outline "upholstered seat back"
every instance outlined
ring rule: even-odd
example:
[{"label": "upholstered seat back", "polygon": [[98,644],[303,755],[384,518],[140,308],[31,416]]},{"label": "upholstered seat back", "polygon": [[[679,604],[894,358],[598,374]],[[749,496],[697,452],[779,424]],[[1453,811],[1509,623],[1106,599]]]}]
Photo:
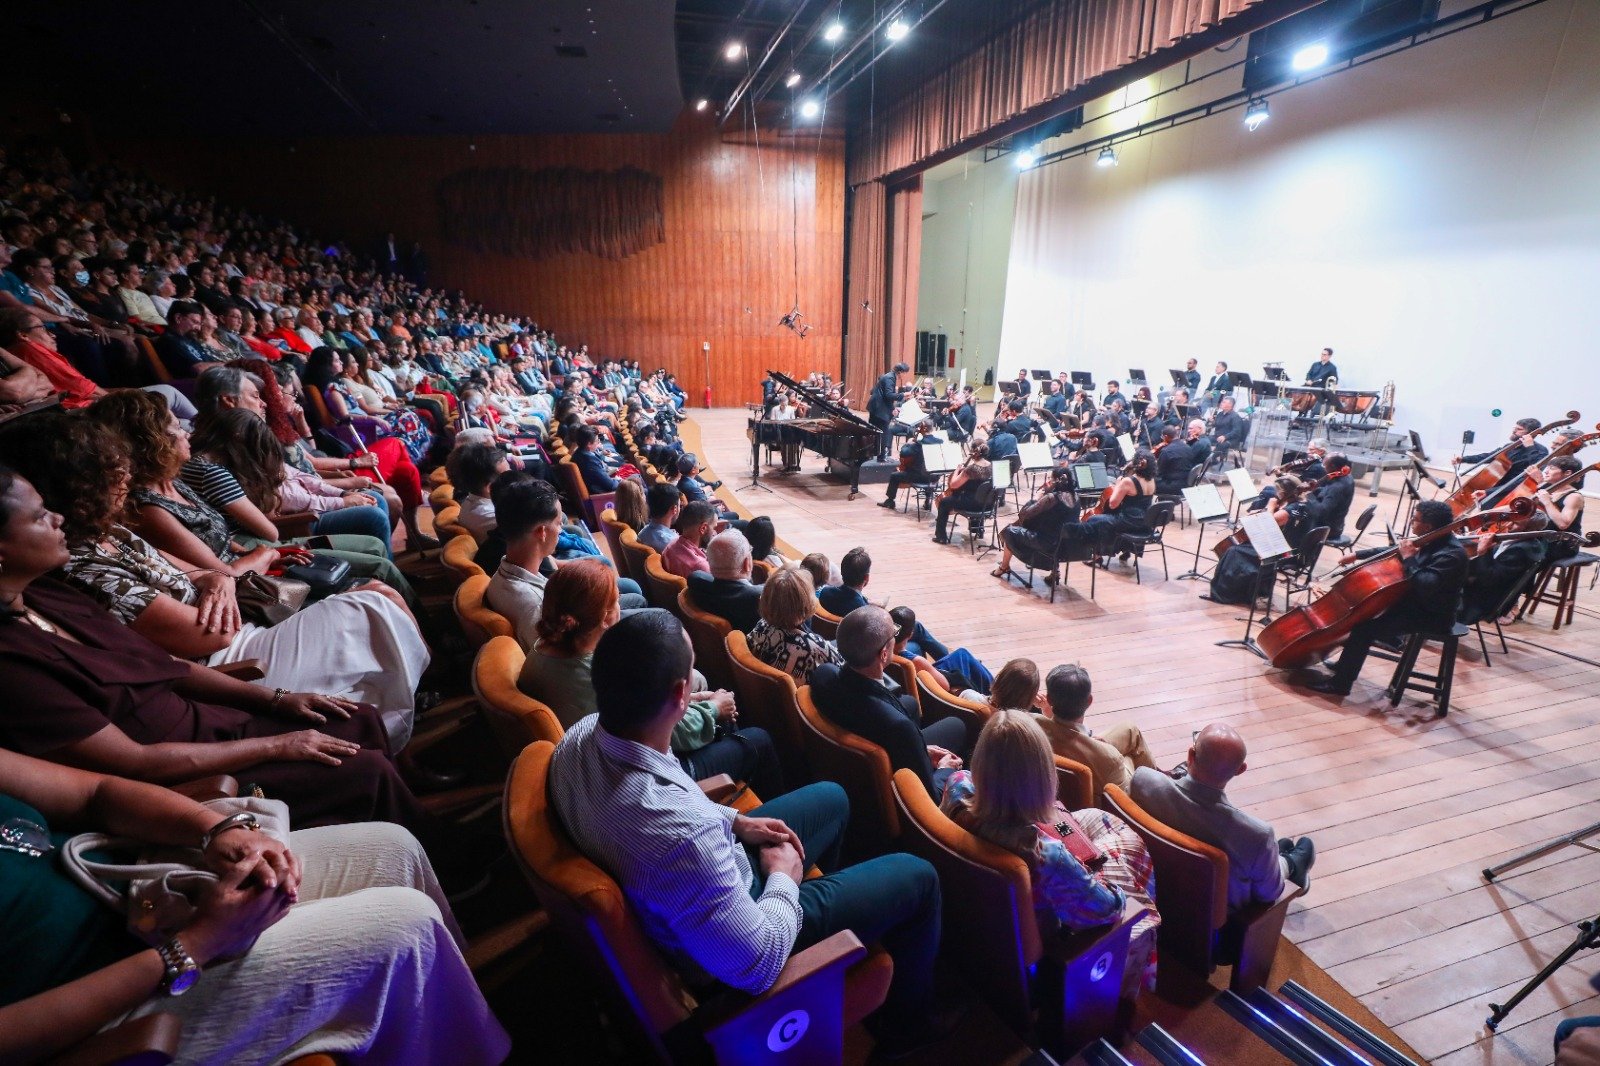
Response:
[{"label": "upholstered seat back", "polygon": [[641,588],[646,588],[646,560],[657,553],[649,546],[639,542],[633,530],[623,527],[618,533],[622,556],[617,561],[620,572],[625,574],[637,582]]},{"label": "upholstered seat back", "polygon": [[804,754],[804,743],[795,683],[790,675],[759,660],[750,652],[745,633],[730,629],[724,641],[741,721],[767,730],[774,739],[787,782],[794,786],[811,780]]},{"label": "upholstered seat back", "polygon": [[967,723],[974,736],[994,711],[987,703],[965,699],[955,693],[943,690],[928,680],[925,671],[916,671],[917,694],[924,725],[952,716],[958,717]]},{"label": "upholstered seat back", "polygon": [[447,540],[462,536],[470,536],[469,531],[459,523],[460,505],[452,502],[442,509],[435,512],[434,527],[441,540]]},{"label": "upholstered seat back", "polygon": [[479,648],[494,636],[511,637],[514,631],[512,623],[486,604],[484,595],[491,578],[481,573],[466,579],[456,590],[453,601],[455,613],[464,635],[473,648]]},{"label": "upholstered seat back", "polygon": [[619,575],[631,576],[622,552],[621,536],[622,530],[629,528],[616,519],[615,511],[608,507],[599,516],[601,530],[607,545],[610,555]]},{"label": "upholstered seat back", "polygon": [[681,618],[682,614],[678,598],[680,593],[687,588],[686,580],[665,570],[661,563],[660,557],[653,553],[645,562],[645,581],[643,585],[646,595],[652,606],[668,610]]},{"label": "upholstered seat back", "polygon": [[1095,807],[1095,786],[1091,768],[1085,764],[1059,755],[1054,755],[1058,782],[1057,799],[1072,812]]},{"label": "upholstered seat back", "polygon": [[473,667],[473,688],[485,717],[501,749],[509,758],[513,758],[529,744],[539,740],[559,742],[565,731],[553,710],[545,704],[522,693],[516,684],[526,657],[513,637],[501,635],[492,638],[479,649]]},{"label": "upholstered seat back", "polygon": [[695,655],[695,665],[706,677],[712,688],[733,690],[733,678],[725,642],[727,636],[732,630],[731,624],[721,617],[702,610],[695,606],[686,587],[678,593],[677,601],[680,617],[689,634]]},{"label": "upholstered seat back", "polygon": [[463,533],[448,539],[441,553],[441,561],[461,582],[472,576],[487,576],[474,559],[478,548],[476,541],[469,534]]},{"label": "upholstered seat back", "polygon": [[843,618],[829,612],[819,604],[815,608],[815,612],[811,620],[811,630],[825,639],[832,640],[836,639],[838,627]]},{"label": "upholstered seat back", "polygon": [[797,690],[807,762],[817,779],[834,781],[842,786],[849,796],[851,805],[850,840],[866,854],[875,854],[890,848],[900,832],[898,812],[893,796],[892,771],[887,753],[877,744],[839,727],[822,715],[814,702],[810,685]]}]

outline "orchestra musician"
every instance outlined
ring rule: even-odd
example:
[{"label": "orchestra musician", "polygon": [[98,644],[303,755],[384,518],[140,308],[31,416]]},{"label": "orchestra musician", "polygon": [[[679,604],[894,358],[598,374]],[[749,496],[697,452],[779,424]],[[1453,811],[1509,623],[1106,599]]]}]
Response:
[{"label": "orchestra musician", "polygon": [[[1582,469],[1582,464],[1576,455],[1564,455],[1550,459],[1541,470],[1541,487],[1533,498],[1549,518],[1553,528],[1574,534],[1581,534],[1585,498],[1581,491],[1584,481],[1581,477],[1557,490],[1562,494],[1554,495],[1545,487]],[[1576,540],[1552,542],[1546,557],[1548,561],[1555,562],[1579,553],[1580,547]]]},{"label": "orchestra musician", "polygon": [[[1252,597],[1264,591],[1270,595],[1273,585],[1261,582],[1262,562],[1256,548],[1246,540],[1230,546],[1220,560],[1212,576],[1209,598],[1216,602],[1228,604],[1248,604]],[[1296,550],[1312,526],[1311,512],[1304,498],[1305,484],[1292,474],[1284,474],[1274,480],[1274,494],[1268,504],[1268,510],[1281,529],[1289,546]]]},{"label": "orchestra musician", "polygon": [[1211,440],[1206,431],[1207,427],[1206,422],[1197,418],[1190,420],[1186,427],[1186,441],[1191,453],[1191,458],[1194,463],[1200,463],[1208,466],[1213,449]]},{"label": "orchestra musician", "polygon": [[1086,390],[1079,388],[1068,406],[1068,413],[1078,419],[1080,425],[1088,421],[1096,411],[1096,405],[1093,399]]},{"label": "orchestra musician", "polygon": [[907,387],[903,384],[904,376],[910,372],[910,366],[902,361],[894,365],[891,371],[881,376],[874,385],[868,403],[868,421],[880,431],[879,461],[886,461],[891,439],[891,425],[894,413]]},{"label": "orchestra musician", "polygon": [[1101,407],[1109,409],[1115,401],[1121,401],[1125,406],[1128,399],[1127,395],[1121,392],[1119,381],[1113,379],[1107,382],[1106,389],[1101,401]]},{"label": "orchestra musician", "polygon": [[[1419,546],[1414,538],[1400,541],[1396,548],[1410,582],[1404,595],[1390,608],[1376,618],[1354,626],[1331,673],[1313,672],[1303,686],[1313,691],[1341,697],[1348,696],[1374,643],[1382,639],[1392,643],[1417,632],[1447,632],[1454,624],[1457,606],[1467,573],[1467,555],[1461,543],[1453,536],[1444,536]],[[1416,539],[1449,525],[1454,517],[1448,502],[1429,500],[1416,505],[1409,530]],[[1389,549],[1381,547],[1362,550],[1342,557],[1341,564],[1348,564]]]},{"label": "orchestra musician", "polygon": [[1306,374],[1305,385],[1315,387],[1333,387],[1324,383],[1333,378],[1336,384],[1338,377],[1338,369],[1332,361],[1333,349],[1329,348],[1323,348],[1320,353],[1317,361],[1312,364]]},{"label": "orchestra musician", "polygon": [[1069,467],[1058,467],[1053,470],[1042,494],[1022,509],[1016,522],[1007,525],[1001,532],[1002,557],[990,576],[1003,577],[1009,573],[1013,556],[1032,569],[1047,570],[1046,585],[1054,584],[1056,579],[1056,549],[1061,529],[1066,525],[1077,521],[1079,510],[1077,505],[1072,473]]},{"label": "orchestra musician", "polygon": [[[791,421],[798,417],[800,413],[794,398],[787,387],[780,387],[777,391],[774,404],[769,410],[768,418],[773,421]],[[791,440],[784,436],[779,438],[782,461],[782,471],[787,472],[795,472],[801,469],[800,461],[801,443],[797,436]]]},{"label": "orchestra musician", "polygon": [[1018,440],[1015,434],[1010,431],[1010,422],[1003,420],[1003,413],[997,413],[996,419],[989,425],[987,443],[987,457],[991,462],[1009,461],[1012,456],[1018,455]]},{"label": "orchestra musician", "polygon": [[1177,426],[1182,430],[1184,425],[1185,412],[1179,408],[1188,408],[1190,404],[1190,391],[1184,388],[1180,388],[1173,391],[1167,398],[1162,408],[1163,419],[1170,424]]},{"label": "orchestra musician", "polygon": [[1031,391],[1031,383],[1026,369],[1020,369],[1015,380],[1017,398],[1024,398],[1030,395]]},{"label": "orchestra musician", "polygon": [[1343,453],[1329,453],[1321,460],[1325,473],[1308,495],[1307,503],[1310,510],[1312,528],[1328,526],[1330,539],[1338,539],[1344,535],[1344,525],[1354,499],[1356,487],[1349,460]]},{"label": "orchestra musician", "polygon": [[1043,431],[1030,416],[1026,405],[1021,399],[1014,399],[1006,407],[1006,427],[1016,438],[1019,443],[1031,440],[1041,440],[1045,437]]},{"label": "orchestra musician", "polygon": [[1137,416],[1131,429],[1131,434],[1136,446],[1153,448],[1160,442],[1162,430],[1168,426],[1158,407],[1153,401],[1141,405],[1137,410]]},{"label": "orchestra musician", "polygon": [[1108,467],[1120,466],[1125,462],[1115,427],[1110,423],[1109,416],[1105,411],[1093,415],[1090,428],[1084,435],[1084,449],[1098,451]]},{"label": "orchestra musician", "polygon": [[1211,430],[1215,445],[1211,462],[1220,469],[1231,453],[1243,449],[1249,430],[1249,421],[1234,410],[1234,398],[1230,395],[1222,397],[1211,415]]},{"label": "orchestra musician", "polygon": [[951,391],[949,399],[949,405],[941,418],[941,427],[946,433],[951,441],[963,443],[970,439],[976,428],[977,415],[975,405],[972,401],[971,386],[964,389]]},{"label": "orchestra musician", "polygon": [[1201,404],[1202,408],[1209,408],[1218,404],[1224,396],[1231,396],[1233,392],[1233,386],[1228,371],[1228,364],[1224,361],[1218,361],[1213,375],[1206,385]]},{"label": "orchestra musician", "polygon": [[[992,464],[988,445],[979,440],[970,446],[966,461],[952,476],[944,492],[940,494],[936,507],[936,528],[933,541],[939,544],[949,544],[948,528],[949,516],[953,510],[968,510],[976,504],[978,488],[985,483],[992,483]],[[969,531],[974,538],[982,537],[982,526],[972,526]]]},{"label": "orchestra musician", "polygon": [[1124,532],[1139,533],[1148,531],[1148,510],[1155,493],[1155,459],[1149,451],[1139,450],[1122,474],[1103,494],[1100,512],[1062,530],[1064,542],[1086,545],[1099,557],[1108,554],[1117,537]]},{"label": "orchestra musician", "polygon": [[[1323,461],[1328,449],[1327,441],[1321,438],[1313,438],[1307,443],[1304,455],[1300,458],[1283,463],[1267,471],[1268,476],[1273,477],[1287,473],[1293,473],[1306,484],[1315,484],[1325,476],[1326,471]],[[1276,493],[1273,485],[1266,485],[1248,510],[1255,512],[1263,510]]]},{"label": "orchestra musician", "polygon": [[900,468],[890,475],[885,499],[878,505],[891,510],[895,509],[895,498],[902,485],[929,485],[935,480],[926,467],[923,445],[943,443],[943,438],[934,433],[932,420],[925,419],[916,425],[912,435],[899,449]]},{"label": "orchestra musician", "polygon": [[1180,431],[1176,425],[1165,425],[1161,432],[1161,439],[1156,456],[1156,494],[1165,498],[1180,496],[1188,481],[1195,462],[1191,445],[1185,440],[1180,439]]},{"label": "orchestra musician", "polygon": [[1042,404],[1043,410],[1047,412],[1055,424],[1059,424],[1059,420],[1067,413],[1067,397],[1059,380],[1053,380],[1047,383],[1047,393]]},{"label": "orchestra musician", "polygon": [[[1535,539],[1523,540],[1508,539],[1496,543],[1494,531],[1479,533],[1469,562],[1458,622],[1468,625],[1491,619],[1515,587],[1543,564],[1550,549],[1558,544]],[[1507,520],[1510,530],[1533,532],[1551,529],[1550,517],[1543,510],[1535,510],[1524,518]]]},{"label": "orchestra musician", "polygon": [[1186,389],[1186,395],[1192,395],[1199,390],[1201,383],[1201,376],[1197,369],[1197,359],[1192,357],[1186,360],[1186,368],[1184,372],[1184,377]]},{"label": "orchestra musician", "polygon": [[[1531,435],[1541,427],[1542,423],[1536,418],[1523,418],[1514,423],[1508,440],[1516,446],[1509,450],[1506,458],[1510,464],[1509,470],[1488,492],[1481,502],[1484,508],[1491,507],[1506,490],[1522,481],[1523,472],[1529,467],[1544,460],[1549,454],[1549,450]],[[1485,462],[1499,453],[1500,449],[1469,455],[1455,455],[1451,462],[1458,467],[1461,463],[1475,464]]]}]

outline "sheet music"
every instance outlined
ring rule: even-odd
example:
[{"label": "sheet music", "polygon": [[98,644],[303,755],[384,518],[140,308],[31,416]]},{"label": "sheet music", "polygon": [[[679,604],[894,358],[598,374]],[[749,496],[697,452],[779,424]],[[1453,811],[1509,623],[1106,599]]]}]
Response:
[{"label": "sheet music", "polygon": [[1119,446],[1125,459],[1131,461],[1135,454],[1136,450],[1132,437],[1126,433],[1117,435],[1116,439]]},{"label": "sheet music", "polygon": [[945,445],[939,442],[938,444],[925,444],[921,445],[925,468],[931,473],[943,473],[955,469],[955,465],[948,462],[944,451]]},{"label": "sheet music", "polygon": [[1205,483],[1183,489],[1183,495],[1191,513],[1197,521],[1208,521],[1225,516],[1229,510],[1223,502],[1215,485]]},{"label": "sheet music", "polygon": [[1006,460],[992,464],[992,481],[996,490],[1003,490],[1009,488],[1012,483],[1012,475],[1010,463]]},{"label": "sheet music", "polygon": [[937,446],[942,449],[944,469],[951,470],[959,469],[965,459],[965,450],[962,444],[951,442],[945,442]]},{"label": "sheet music", "polygon": [[1049,444],[1044,442],[1027,442],[1018,445],[1018,450],[1022,463],[1023,468],[1029,470],[1047,469],[1054,466],[1054,462]]},{"label": "sheet music", "polygon": [[1255,484],[1248,470],[1236,466],[1225,473],[1233,491],[1235,500],[1251,499],[1259,495],[1259,490]]},{"label": "sheet music", "polygon": [[901,405],[897,420],[905,425],[914,427],[928,417],[914,398],[905,400]]},{"label": "sheet music", "polygon": [[1259,557],[1265,560],[1288,554],[1292,551],[1273,515],[1264,510],[1243,515],[1241,523]]}]

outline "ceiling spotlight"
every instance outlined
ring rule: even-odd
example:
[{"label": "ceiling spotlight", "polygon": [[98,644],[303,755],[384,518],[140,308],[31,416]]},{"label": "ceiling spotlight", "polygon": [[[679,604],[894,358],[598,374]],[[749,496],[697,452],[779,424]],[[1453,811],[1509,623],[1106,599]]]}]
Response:
[{"label": "ceiling spotlight", "polygon": [[845,27],[840,21],[834,21],[827,28],[822,35],[825,42],[834,43],[841,39],[845,32]]},{"label": "ceiling spotlight", "polygon": [[1115,167],[1118,163],[1117,155],[1113,147],[1107,146],[1100,151],[1095,164],[1099,167]]},{"label": "ceiling spotlight", "polygon": [[789,88],[793,88],[799,84],[802,78],[799,72],[791,72],[785,80],[785,86]]},{"label": "ceiling spotlight", "polygon": [[1315,42],[1301,48],[1294,53],[1291,60],[1292,69],[1297,72],[1305,72],[1316,69],[1326,63],[1329,57],[1329,48],[1324,42]]},{"label": "ceiling spotlight", "polygon": [[1247,130],[1253,132],[1270,119],[1269,105],[1267,99],[1257,99],[1249,103],[1244,117],[1244,124]]},{"label": "ceiling spotlight", "polygon": [[1026,170],[1034,166],[1037,161],[1037,154],[1034,149],[1022,149],[1015,157],[1015,165],[1018,170]]},{"label": "ceiling spotlight", "polygon": [[724,52],[725,58],[731,61],[736,61],[742,57],[744,53],[744,45],[740,42],[731,42],[726,47]]},{"label": "ceiling spotlight", "polygon": [[703,112],[707,109],[709,102],[706,98],[699,98],[695,104],[695,110]]},{"label": "ceiling spotlight", "polygon": [[896,42],[905,38],[910,33],[910,26],[901,18],[897,17],[891,22],[886,31],[886,36],[889,41]]},{"label": "ceiling spotlight", "polygon": [[821,111],[821,105],[816,99],[807,99],[800,104],[799,111],[800,115],[805,118],[809,119],[817,117]]}]

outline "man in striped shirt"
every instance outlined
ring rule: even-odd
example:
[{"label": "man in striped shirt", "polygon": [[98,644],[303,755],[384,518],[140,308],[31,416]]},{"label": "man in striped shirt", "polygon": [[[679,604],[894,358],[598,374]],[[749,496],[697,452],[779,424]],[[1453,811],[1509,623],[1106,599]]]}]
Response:
[{"label": "man in striped shirt", "polygon": [[[692,978],[710,977],[752,994],[771,987],[790,954],[848,928],[867,944],[880,941],[895,962],[893,985],[874,1028],[890,1052],[921,1044],[949,1027],[933,1020],[932,970],[941,934],[938,877],[929,863],[907,854],[892,854],[836,871],[849,805],[843,789],[830,781],[814,784],[769,801],[746,815],[710,802],[669,750],[672,729],[685,710],[692,684],[693,649],[680,622],[665,610],[633,612],[607,631],[594,652],[592,669],[598,712],[571,727],[554,754],[549,780],[551,803],[580,848],[619,882],[651,940]],[[829,876],[804,882],[806,863],[817,863]]]}]

